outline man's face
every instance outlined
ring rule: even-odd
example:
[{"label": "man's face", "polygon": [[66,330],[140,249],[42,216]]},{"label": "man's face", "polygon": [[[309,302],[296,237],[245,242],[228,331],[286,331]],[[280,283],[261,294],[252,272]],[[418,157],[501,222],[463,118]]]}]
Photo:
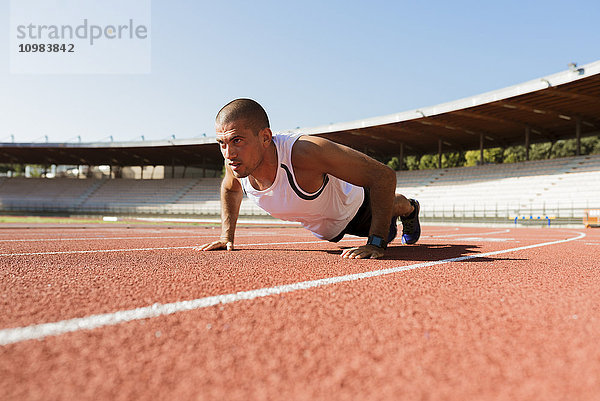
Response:
[{"label": "man's face", "polygon": [[262,162],[266,150],[261,133],[254,133],[245,120],[241,120],[225,124],[216,126],[216,138],[226,163],[231,169],[236,178],[244,178],[251,174]]}]

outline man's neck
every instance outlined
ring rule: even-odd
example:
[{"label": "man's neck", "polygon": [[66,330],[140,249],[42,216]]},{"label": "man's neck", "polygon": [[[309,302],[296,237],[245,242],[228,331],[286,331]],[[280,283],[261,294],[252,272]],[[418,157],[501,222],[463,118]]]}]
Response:
[{"label": "man's neck", "polygon": [[270,187],[273,183],[276,177],[278,168],[278,158],[275,144],[272,141],[269,147],[262,162],[253,172],[249,177],[252,186],[258,190],[264,190]]}]

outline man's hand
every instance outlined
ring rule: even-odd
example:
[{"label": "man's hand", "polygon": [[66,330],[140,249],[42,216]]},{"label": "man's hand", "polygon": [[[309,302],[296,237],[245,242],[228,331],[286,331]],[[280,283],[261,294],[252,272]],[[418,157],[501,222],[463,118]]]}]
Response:
[{"label": "man's hand", "polygon": [[195,250],[199,251],[218,250],[222,250],[226,249],[226,250],[230,251],[234,249],[233,244],[233,242],[229,241],[220,240],[209,243],[201,245],[193,248]]},{"label": "man's hand", "polygon": [[363,245],[363,246],[346,249],[341,254],[342,258],[356,259],[360,259],[369,258],[374,259],[381,258],[384,254],[384,249],[371,245]]}]

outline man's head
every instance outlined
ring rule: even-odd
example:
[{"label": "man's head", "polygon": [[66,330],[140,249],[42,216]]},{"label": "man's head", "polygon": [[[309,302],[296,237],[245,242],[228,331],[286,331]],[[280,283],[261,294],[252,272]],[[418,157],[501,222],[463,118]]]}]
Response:
[{"label": "man's head", "polygon": [[271,143],[272,137],[266,112],[256,101],[249,99],[236,99],[224,106],[217,115],[215,123],[217,140],[226,163],[237,178],[243,178],[250,174],[263,163],[264,156]]},{"label": "man's head", "polygon": [[242,99],[235,99],[224,106],[218,113],[216,117],[216,124],[217,128],[236,121],[243,121],[245,126],[253,130],[256,135],[264,128],[270,128],[269,122],[267,114],[261,105],[252,99],[240,98]]}]

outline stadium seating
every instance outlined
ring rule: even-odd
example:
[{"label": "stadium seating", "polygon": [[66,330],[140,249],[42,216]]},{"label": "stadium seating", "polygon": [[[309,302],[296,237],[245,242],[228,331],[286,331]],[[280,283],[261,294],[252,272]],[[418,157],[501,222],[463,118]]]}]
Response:
[{"label": "stadium seating", "polygon": [[510,219],[522,215],[548,216],[578,219],[586,208],[600,206],[600,155],[595,155],[551,160],[533,161],[520,163],[419,171],[418,180],[414,180],[413,171],[402,171],[397,174],[397,190],[409,197],[414,197],[420,200],[424,217],[453,218],[476,218],[487,217],[499,219],[506,218]]},{"label": "stadium seating", "polygon": [[[488,218],[499,220],[513,219],[519,215],[548,216],[578,220],[583,216],[584,209],[600,207],[600,154],[551,160],[534,161],[519,163],[429,170],[401,171],[397,173],[397,191],[420,200],[424,220],[462,220]],[[0,180],[0,210],[11,211],[67,211],[73,213],[173,214],[196,215],[218,215],[220,211],[219,191],[221,178],[183,178],[162,180],[43,178],[2,178]],[[265,212],[244,197],[241,210],[241,215],[265,215]]]},{"label": "stadium seating", "polygon": [[40,178],[34,179],[18,177],[19,178],[5,178],[0,187],[0,203],[5,210],[36,210],[40,208],[46,210],[63,210],[76,208],[77,206],[94,186],[98,185],[102,181],[72,179],[64,178],[50,179]]}]

